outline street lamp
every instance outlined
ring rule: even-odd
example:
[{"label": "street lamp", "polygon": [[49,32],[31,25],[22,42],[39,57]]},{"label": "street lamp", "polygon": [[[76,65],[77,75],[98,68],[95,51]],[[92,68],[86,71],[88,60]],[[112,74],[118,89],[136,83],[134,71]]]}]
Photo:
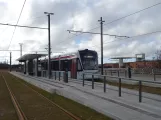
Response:
[{"label": "street lamp", "polygon": [[43,12],[45,13],[43,14],[47,14],[48,18],[48,77],[50,80],[51,72],[50,60],[50,56],[51,52],[49,51],[51,51],[50,47],[51,49],[50,40],[50,15],[54,15],[54,13]]}]

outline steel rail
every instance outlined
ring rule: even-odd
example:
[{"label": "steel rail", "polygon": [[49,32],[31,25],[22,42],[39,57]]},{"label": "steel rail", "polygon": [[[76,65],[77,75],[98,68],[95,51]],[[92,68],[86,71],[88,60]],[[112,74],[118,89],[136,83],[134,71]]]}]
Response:
[{"label": "steel rail", "polygon": [[27,118],[21,108],[13,93],[10,88],[4,76],[2,74],[2,77],[5,82],[7,88],[9,92],[9,94],[11,98],[12,102],[14,106],[19,119],[20,120],[27,120]]},{"label": "steel rail", "polygon": [[[29,86],[24,83],[22,83],[22,82],[18,80],[19,82],[29,88],[34,92],[41,97],[46,100],[53,105],[57,107],[67,115],[73,119],[74,120],[82,120],[67,110],[57,104],[46,97],[35,90]],[[13,76],[13,78],[17,79],[17,77]]]}]

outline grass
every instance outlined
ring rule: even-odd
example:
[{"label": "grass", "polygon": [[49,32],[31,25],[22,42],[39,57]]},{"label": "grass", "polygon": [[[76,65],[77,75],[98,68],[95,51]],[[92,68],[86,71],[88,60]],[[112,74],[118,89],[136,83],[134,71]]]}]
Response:
[{"label": "grass", "polygon": [[[143,85],[142,86],[142,91],[145,92],[154,94],[161,95],[161,88],[159,87],[154,87]],[[139,85],[137,84],[131,84],[121,83],[121,87],[124,88],[135,90],[139,91],[137,90],[139,90]],[[112,86],[117,86],[118,88],[119,84],[119,83],[115,81],[107,81],[107,85],[108,84]],[[95,81],[100,82],[102,83],[104,81],[100,79]]]},{"label": "grass", "polygon": [[[72,113],[76,116],[82,119],[83,120],[112,120],[112,119],[102,114],[97,112],[94,110],[90,108],[80,104],[74,101],[64,97],[56,94],[52,94],[41,89],[35,86],[30,84],[31,83],[28,83],[21,79],[14,76],[15,79],[16,77],[16,80],[24,83],[30,87],[37,91],[41,94],[48,98],[49,99],[53,101],[65,109]],[[13,76],[11,75],[9,76],[13,78]]]},{"label": "grass", "polygon": [[9,93],[9,91],[8,91],[4,81],[1,75],[0,77],[0,120],[18,120],[18,118],[14,107],[11,100]]},{"label": "grass", "polygon": [[[161,88],[159,87],[152,87],[144,85],[142,85],[142,91],[145,92],[154,94],[161,95]],[[120,85],[124,88],[136,90],[139,90],[139,85],[132,85],[124,83],[123,83]],[[108,82],[108,84],[114,86],[118,86],[119,84],[115,82]]]},{"label": "grass", "polygon": [[13,79],[13,77],[12,76],[8,74],[4,74],[8,83],[8,85],[9,85],[22,109],[28,119],[29,120],[53,120],[53,118],[57,120],[71,120],[71,118],[55,106],[51,105],[52,104],[48,102],[30,89],[28,87],[21,83],[17,80]]}]

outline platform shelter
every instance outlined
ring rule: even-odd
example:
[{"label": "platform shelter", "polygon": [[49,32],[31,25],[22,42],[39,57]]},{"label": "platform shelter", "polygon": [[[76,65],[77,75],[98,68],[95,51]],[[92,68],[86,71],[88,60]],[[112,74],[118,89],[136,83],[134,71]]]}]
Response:
[{"label": "platform shelter", "polygon": [[119,61],[119,68],[120,68],[124,67],[124,63],[123,60],[126,59],[131,59],[136,57],[114,57],[109,59],[118,59]]},{"label": "platform shelter", "polygon": [[39,58],[45,56],[47,56],[47,54],[26,54],[21,57],[17,59],[17,61],[25,63],[24,64],[24,66],[22,72],[23,70],[24,74],[33,75],[37,76],[41,76],[41,68],[39,68]]}]

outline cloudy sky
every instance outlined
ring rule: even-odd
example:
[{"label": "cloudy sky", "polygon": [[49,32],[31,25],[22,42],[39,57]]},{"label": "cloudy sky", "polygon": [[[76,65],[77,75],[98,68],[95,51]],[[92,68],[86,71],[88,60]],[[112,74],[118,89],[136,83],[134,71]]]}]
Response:
[{"label": "cloudy sky", "polygon": [[[126,36],[131,37],[130,39],[123,38],[119,38],[104,36],[104,62],[110,62],[109,59],[110,57],[123,56],[134,56],[138,53],[145,53],[147,59],[152,59],[152,57],[155,57],[155,52],[161,49],[161,32],[140,36],[138,36],[144,34],[159,31],[161,31],[161,13],[160,15],[161,8],[161,4],[146,10],[117,21],[110,23],[112,21],[148,7],[161,2],[161,0],[96,0],[26,0],[26,2],[20,19],[18,25],[25,25],[43,27],[47,27],[47,17],[43,12],[52,12],[55,14],[51,18],[51,45],[53,54],[64,52],[69,52],[78,50],[86,48],[96,50],[98,53],[100,59],[100,35],[94,35],[74,33],[68,33],[67,30],[78,30],[96,32],[100,32],[100,24],[98,21],[102,16],[104,21],[104,33]],[[14,27],[4,26],[0,26],[0,50],[19,50],[20,48],[19,43],[23,43],[23,54],[28,53],[35,53],[33,51],[44,51],[47,46],[48,42],[48,34],[47,30],[20,28],[17,27],[14,35],[12,41],[11,40],[14,29]],[[18,18],[23,4],[25,0],[0,0],[0,23],[7,23],[16,24]],[[9,52],[0,51],[0,61],[9,60]],[[16,63],[15,61],[20,55],[20,51],[12,52],[13,62]],[[137,36],[139,37],[133,37],[131,36]]]}]

